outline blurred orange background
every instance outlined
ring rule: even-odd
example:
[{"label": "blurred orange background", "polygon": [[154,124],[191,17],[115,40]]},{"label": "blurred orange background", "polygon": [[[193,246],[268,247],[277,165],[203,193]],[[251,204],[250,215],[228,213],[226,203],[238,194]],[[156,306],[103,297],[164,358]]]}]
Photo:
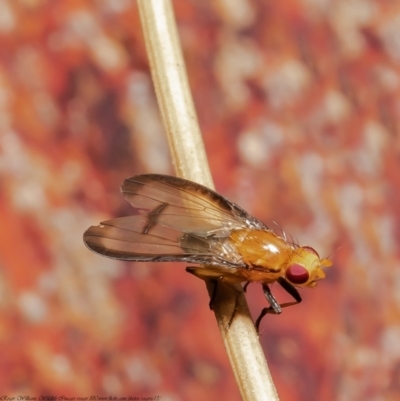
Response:
[{"label": "blurred orange background", "polygon": [[[203,282],[185,273],[183,264],[125,263],[106,259],[87,251],[81,238],[86,228],[108,218],[130,214],[130,206],[120,196],[119,187],[125,177],[143,173],[173,173],[153,88],[136,3],[128,0],[0,0],[0,347],[0,395],[88,397],[92,396],[159,397],[161,401],[240,400]],[[260,337],[281,401],[400,400],[400,136],[400,2],[384,0],[288,0],[280,2],[257,0],[175,1],[174,5],[190,82],[217,190],[271,226],[284,230],[302,245],[309,245],[335,261],[326,278],[315,289],[302,291],[303,303],[263,320]],[[259,285],[252,284],[246,292],[254,318],[266,304]],[[273,291],[281,300],[286,297],[275,285]]]}]

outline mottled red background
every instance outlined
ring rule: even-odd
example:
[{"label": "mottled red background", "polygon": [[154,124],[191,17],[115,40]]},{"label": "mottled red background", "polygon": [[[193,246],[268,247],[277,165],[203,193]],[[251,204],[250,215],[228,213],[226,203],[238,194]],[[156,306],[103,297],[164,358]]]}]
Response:
[{"label": "mottled red background", "polygon": [[[130,207],[119,194],[119,186],[125,177],[144,172],[173,173],[152,84],[135,0],[0,0],[0,396],[160,396],[162,401],[240,400],[203,282],[185,273],[183,264],[120,263],[97,256],[83,247],[82,234],[88,226],[110,217],[129,214]],[[302,291],[304,303],[263,320],[261,340],[281,399],[295,401],[383,401],[400,399],[400,208],[400,1],[346,0],[213,0],[174,1],[187,67],[216,189],[270,225],[275,223],[302,244],[314,246],[323,256],[331,255],[335,265],[316,289]],[[266,305],[258,284],[249,286],[248,297],[254,317]],[[286,296],[274,286],[281,300]]]}]

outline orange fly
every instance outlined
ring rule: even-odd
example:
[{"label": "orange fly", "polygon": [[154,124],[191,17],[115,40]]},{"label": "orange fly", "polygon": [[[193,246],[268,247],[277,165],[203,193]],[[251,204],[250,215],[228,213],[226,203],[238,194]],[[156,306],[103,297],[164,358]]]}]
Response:
[{"label": "orange fly", "polygon": [[[135,208],[136,214],[103,222],[98,226],[92,226],[84,234],[84,241],[89,249],[104,256],[116,259],[130,261],[174,261],[201,264],[196,267],[187,267],[187,271],[205,280],[217,280],[228,283],[260,282],[270,306],[264,309],[256,322],[257,329],[263,316],[268,313],[279,314],[284,307],[300,303],[302,299],[296,287],[314,287],[317,281],[325,277],[325,273],[322,268],[332,265],[330,259],[321,259],[316,251],[308,246],[301,247],[276,234],[264,224],[250,215],[244,210],[217,193],[199,184],[180,178],[162,175],[150,174],[136,176],[126,179],[121,188],[123,196]],[[276,301],[268,285],[276,281],[293,297],[294,301],[280,304]]]}]

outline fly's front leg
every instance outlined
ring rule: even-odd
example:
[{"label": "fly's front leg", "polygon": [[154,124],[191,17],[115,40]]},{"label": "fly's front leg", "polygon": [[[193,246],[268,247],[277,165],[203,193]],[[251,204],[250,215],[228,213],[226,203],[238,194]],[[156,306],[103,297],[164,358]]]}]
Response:
[{"label": "fly's front leg", "polygon": [[286,280],[281,277],[276,281],[296,300],[294,301],[281,304],[281,308],[291,306],[302,302],[302,299],[299,293],[295,287]]},{"label": "fly's front leg", "polygon": [[283,278],[281,277],[277,279],[277,280],[280,285],[295,299],[295,301],[279,304],[271,292],[270,288],[269,288],[268,284],[263,283],[263,290],[264,294],[268,301],[270,305],[269,307],[263,309],[260,314],[255,323],[256,330],[259,331],[259,327],[261,322],[263,318],[266,314],[280,314],[283,308],[294,305],[300,303],[302,299],[299,293],[295,287]]}]

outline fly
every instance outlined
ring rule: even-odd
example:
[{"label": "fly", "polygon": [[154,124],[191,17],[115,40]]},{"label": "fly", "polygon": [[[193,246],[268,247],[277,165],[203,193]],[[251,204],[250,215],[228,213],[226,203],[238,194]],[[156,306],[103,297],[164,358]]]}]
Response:
[{"label": "fly", "polygon": [[[264,308],[256,322],[257,330],[262,319],[267,313],[280,314],[284,307],[300,303],[302,299],[296,287],[314,287],[317,281],[325,277],[324,267],[331,266],[331,261],[320,257],[314,249],[308,246],[301,247],[278,235],[263,223],[250,215],[243,209],[209,188],[184,179],[165,175],[148,174],[131,177],[125,180],[121,188],[123,196],[135,209],[134,215],[106,221],[91,227],[84,234],[84,241],[87,247],[97,253],[110,258],[128,261],[173,261],[199,264],[201,266],[187,267],[187,271],[204,280],[215,280],[227,283],[260,282],[270,307]],[[271,292],[269,285],[277,281],[292,297],[295,301],[279,304]]]}]

